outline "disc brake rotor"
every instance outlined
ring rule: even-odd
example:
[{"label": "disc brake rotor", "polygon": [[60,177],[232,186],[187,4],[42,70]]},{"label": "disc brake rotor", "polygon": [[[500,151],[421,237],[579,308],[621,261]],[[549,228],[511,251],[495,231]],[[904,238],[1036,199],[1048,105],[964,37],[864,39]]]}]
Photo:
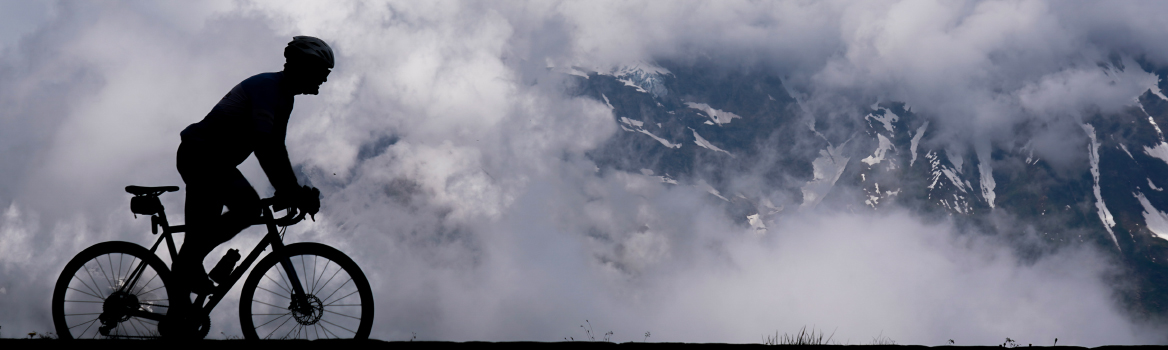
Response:
[{"label": "disc brake rotor", "polygon": [[297,322],[302,325],[312,325],[318,323],[323,314],[323,305],[320,299],[314,295],[308,294],[301,300],[293,300],[289,308]]}]

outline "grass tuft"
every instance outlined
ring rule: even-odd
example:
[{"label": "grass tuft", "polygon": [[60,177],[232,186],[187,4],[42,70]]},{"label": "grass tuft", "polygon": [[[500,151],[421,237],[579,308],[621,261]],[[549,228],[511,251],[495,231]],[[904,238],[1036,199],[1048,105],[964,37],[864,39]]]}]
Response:
[{"label": "grass tuft", "polygon": [[822,331],[816,331],[813,327],[809,332],[805,325],[800,331],[794,334],[786,334],[780,335],[776,332],[775,336],[767,336],[764,344],[769,345],[830,345],[835,332],[826,336]]}]

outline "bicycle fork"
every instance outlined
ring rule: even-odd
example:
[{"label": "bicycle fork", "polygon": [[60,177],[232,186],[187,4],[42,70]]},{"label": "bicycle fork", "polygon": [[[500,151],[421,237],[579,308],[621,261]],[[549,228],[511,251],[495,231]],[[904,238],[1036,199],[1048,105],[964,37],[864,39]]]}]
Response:
[{"label": "bicycle fork", "polygon": [[[285,273],[291,285],[292,291],[292,300],[288,308],[297,318],[301,318],[315,314],[314,310],[319,308],[320,304],[320,300],[306,292],[299,278],[298,274],[290,260],[290,257],[282,257],[279,262]],[[271,243],[274,252],[281,251],[284,246],[281,240],[274,240]]]}]

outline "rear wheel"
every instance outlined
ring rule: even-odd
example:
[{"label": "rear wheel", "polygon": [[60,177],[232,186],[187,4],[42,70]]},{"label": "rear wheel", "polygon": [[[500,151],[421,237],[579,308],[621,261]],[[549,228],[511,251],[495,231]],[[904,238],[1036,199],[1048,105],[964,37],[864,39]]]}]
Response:
[{"label": "rear wheel", "polygon": [[[298,243],[286,246],[277,254],[270,254],[259,262],[249,276],[242,288],[239,309],[244,336],[248,339],[367,339],[372,326],[374,305],[371,289],[365,275],[349,257],[334,248],[319,243]],[[305,294],[301,296],[294,296],[293,280],[290,276],[295,276]],[[292,268],[291,275],[281,263],[285,258]]]},{"label": "rear wheel", "polygon": [[167,314],[169,302],[169,271],[158,257],[139,245],[126,242],[103,242],[85,249],[68,263],[56,283],[52,300],[52,314],[58,337],[62,339],[115,338],[159,338],[158,323]]}]

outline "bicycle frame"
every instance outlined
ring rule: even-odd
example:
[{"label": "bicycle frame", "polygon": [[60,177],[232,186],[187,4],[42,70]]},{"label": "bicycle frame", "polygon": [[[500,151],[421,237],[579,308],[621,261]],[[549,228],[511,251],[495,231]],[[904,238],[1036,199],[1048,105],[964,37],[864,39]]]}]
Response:
[{"label": "bicycle frame", "polygon": [[[271,246],[273,253],[280,251],[284,246],[277,224],[270,206],[265,204],[263,208],[263,215],[257,224],[265,224],[268,229],[267,234],[237,267],[232,272],[228,280],[221,283],[210,293],[210,299],[205,295],[199,295],[193,305],[199,305],[203,316],[209,314],[256,261],[267,246]],[[152,229],[156,234],[158,228],[162,227],[162,233],[149,251],[155,254],[160,245],[165,241],[173,263],[178,257],[178,252],[174,243],[173,234],[186,232],[186,225],[169,226],[164,211],[160,211],[157,215],[152,216]],[[283,267],[292,285],[294,296],[299,299],[306,295],[301,285],[298,277],[289,260],[283,259],[280,263]],[[129,283],[123,284],[118,290],[136,285],[145,266],[144,262],[133,269]],[[135,310],[131,315],[157,321],[161,321],[164,315],[140,310]]]}]

